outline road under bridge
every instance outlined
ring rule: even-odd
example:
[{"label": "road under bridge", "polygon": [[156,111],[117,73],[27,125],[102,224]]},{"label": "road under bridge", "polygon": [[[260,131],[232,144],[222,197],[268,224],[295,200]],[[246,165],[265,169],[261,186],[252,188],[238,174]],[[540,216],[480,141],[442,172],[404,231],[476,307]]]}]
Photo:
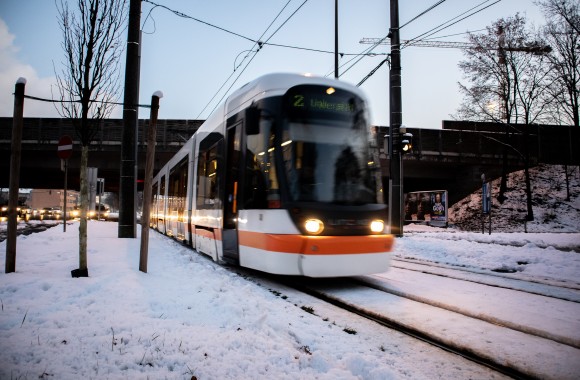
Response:
[{"label": "road under bridge", "polygon": [[[444,121],[442,129],[407,129],[413,135],[414,148],[412,153],[404,156],[404,192],[448,189],[450,205],[481,188],[481,174],[485,174],[488,180],[501,176],[504,161],[508,172],[523,169],[527,156],[530,167],[543,163],[557,165],[580,165],[580,128],[542,125],[525,126],[521,125],[509,126],[487,123],[458,122]],[[75,141],[73,156],[69,159],[68,189],[79,189],[80,149],[71,120],[56,118],[25,118],[23,131],[20,188],[35,188],[58,189],[63,187],[64,179],[60,160],[57,156],[57,144],[61,136],[70,135]],[[89,154],[89,166],[98,168],[98,176],[105,179],[105,192],[118,192],[120,173],[122,119],[108,119],[100,122],[98,132]],[[202,120],[162,120],[158,120],[155,171],[161,168],[167,161],[189,138],[201,124]],[[11,148],[12,118],[0,118],[0,187],[8,188]],[[148,120],[139,120],[137,179],[143,179],[146,149],[145,139]],[[374,142],[382,149],[384,137],[388,133],[388,127],[373,127]],[[381,150],[381,164],[384,180],[388,183],[390,163],[385,152]]]}]

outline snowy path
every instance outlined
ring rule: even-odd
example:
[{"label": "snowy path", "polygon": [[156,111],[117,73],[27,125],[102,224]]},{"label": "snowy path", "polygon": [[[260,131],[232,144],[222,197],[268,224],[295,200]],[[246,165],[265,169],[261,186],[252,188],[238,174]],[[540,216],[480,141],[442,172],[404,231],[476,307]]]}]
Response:
[{"label": "snowy path", "polygon": [[[449,353],[338,309],[315,301],[303,294],[289,294],[288,300],[231,272],[189,249],[157,233],[150,234],[149,269],[147,274],[138,271],[139,239],[117,239],[117,223],[90,221],[89,226],[89,279],[70,278],[70,270],[78,266],[78,228],[68,228],[66,233],[57,228],[18,238],[17,273],[0,274],[0,379],[35,378],[73,379],[86,378],[101,379],[191,379],[194,374],[199,379],[434,379],[503,379],[502,375]],[[318,316],[305,311],[302,306],[314,307]],[[345,332],[346,328],[356,329],[357,335]],[[3,255],[0,255],[0,267],[4,266]],[[2,241],[0,251],[6,248]]]}]

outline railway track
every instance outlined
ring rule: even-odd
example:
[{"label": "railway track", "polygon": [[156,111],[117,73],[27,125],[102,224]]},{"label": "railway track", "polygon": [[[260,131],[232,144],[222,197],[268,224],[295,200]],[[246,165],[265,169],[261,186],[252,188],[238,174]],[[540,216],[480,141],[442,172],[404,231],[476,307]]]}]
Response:
[{"label": "railway track", "polygon": [[[544,331],[536,326],[528,326],[503,320],[501,315],[497,316],[465,312],[449,303],[414,296],[401,290],[395,291],[389,288],[389,281],[382,281],[375,276],[340,279],[309,279],[299,278],[283,279],[268,276],[269,280],[282,286],[291,288],[346,311],[365,318],[393,330],[400,332],[512,378],[521,379],[574,379],[580,370],[580,341],[574,336],[566,336],[558,332]],[[571,304],[580,310],[577,301],[549,295],[540,295],[536,289],[527,293],[531,297],[541,297],[554,302]],[[487,286],[495,290],[525,293],[522,289],[511,289],[479,282],[477,286]],[[428,276],[441,276],[437,274],[421,274]],[[447,279],[464,282],[465,279]],[[550,313],[548,309],[539,312]],[[546,315],[548,325],[550,319]],[[277,291],[283,293],[283,288]]]},{"label": "railway track", "polygon": [[[398,258],[392,258],[392,267],[407,270],[431,274],[493,286],[504,287],[508,289],[519,290],[524,290],[530,293],[569,300],[575,302],[580,302],[580,283],[576,282],[569,282],[556,279],[531,277],[526,277],[519,273],[516,277],[509,273],[498,274],[483,270],[478,270],[474,268],[454,267],[447,265],[429,262],[420,262],[416,260],[410,260]],[[547,291],[548,287],[553,290]]]},{"label": "railway track", "polygon": [[[379,275],[331,279],[313,279],[270,275],[238,267],[228,267],[231,271],[265,288],[296,306],[326,321],[333,318],[352,320],[348,315],[355,315],[404,334],[505,376],[518,379],[576,379],[580,369],[580,311],[580,291],[575,284],[551,279],[524,280],[482,271],[402,260],[393,260],[392,269]],[[435,280],[451,283],[447,287],[421,288],[422,283],[433,284]],[[471,302],[473,310],[461,303],[468,297],[480,299]],[[528,318],[528,314],[541,314],[542,322]],[[560,313],[568,308],[572,309],[565,317]],[[541,307],[534,307],[538,299],[543,303]],[[465,288],[473,288],[469,292],[465,294]]]},{"label": "railway track", "polygon": [[[420,329],[415,328],[400,322],[393,318],[366,309],[319,291],[312,287],[306,285],[294,283],[287,283],[286,285],[303,292],[311,296],[331,304],[339,308],[357,315],[372,321],[388,328],[404,334],[450,353],[460,356],[470,361],[512,378],[517,379],[530,379],[529,375],[518,370],[502,364],[483,356],[472,350],[466,347],[458,347],[442,340]],[[352,286],[357,286],[355,279]]]}]

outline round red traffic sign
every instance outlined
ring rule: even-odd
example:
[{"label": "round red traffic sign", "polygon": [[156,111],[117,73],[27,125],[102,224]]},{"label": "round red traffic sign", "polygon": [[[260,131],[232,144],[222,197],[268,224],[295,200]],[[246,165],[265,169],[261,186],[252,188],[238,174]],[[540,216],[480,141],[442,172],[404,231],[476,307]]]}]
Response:
[{"label": "round red traffic sign", "polygon": [[59,158],[64,159],[66,159],[70,158],[72,154],[73,144],[71,137],[67,135],[63,135],[59,140],[57,152]]}]

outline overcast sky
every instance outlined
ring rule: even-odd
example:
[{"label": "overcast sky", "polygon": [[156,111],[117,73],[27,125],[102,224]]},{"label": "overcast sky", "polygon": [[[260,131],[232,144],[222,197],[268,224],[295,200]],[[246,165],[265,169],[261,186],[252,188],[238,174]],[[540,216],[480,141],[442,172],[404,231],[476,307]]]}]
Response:
[{"label": "overcast sky", "polygon": [[[260,75],[273,72],[304,72],[333,77],[334,66],[334,0],[211,0],[156,0],[155,2],[197,19],[241,35],[237,36],[188,18],[179,17],[163,8],[144,1],[142,5],[142,47],[140,103],[149,103],[152,94],[157,90],[164,91],[159,117],[163,119],[205,119],[225,95]],[[0,116],[12,116],[14,85],[19,76],[27,79],[26,94],[34,96],[51,98],[51,88],[55,82],[55,66],[59,72],[63,65],[62,36],[59,28],[55,3],[50,0],[1,0],[0,5]],[[457,82],[463,80],[457,65],[462,58],[461,51],[456,49],[415,47],[402,50],[403,123],[409,127],[440,128],[442,120],[450,119],[460,103]],[[377,56],[360,58],[355,56],[370,46],[358,43],[364,37],[384,37],[388,32],[390,21],[388,0],[371,0],[355,1],[339,0],[339,51],[345,55],[340,59],[341,80],[356,84],[384,59],[391,47],[381,45],[373,51]],[[436,40],[465,41],[465,31],[480,31],[500,18],[510,17],[519,12],[537,27],[543,23],[543,16],[532,0],[446,0],[440,5],[401,29],[401,39],[412,39],[455,18],[474,7],[480,12],[429,37]],[[388,125],[388,69],[386,64],[361,86],[369,99],[373,124]],[[400,0],[400,24],[403,25],[436,3],[436,0]],[[51,104],[26,100],[25,117],[59,117]],[[264,46],[251,61],[243,58],[254,45],[251,39],[293,47]],[[139,118],[148,118],[149,112],[142,108]],[[331,52],[314,52],[295,48],[307,48]],[[122,117],[120,107],[113,116]]]}]

